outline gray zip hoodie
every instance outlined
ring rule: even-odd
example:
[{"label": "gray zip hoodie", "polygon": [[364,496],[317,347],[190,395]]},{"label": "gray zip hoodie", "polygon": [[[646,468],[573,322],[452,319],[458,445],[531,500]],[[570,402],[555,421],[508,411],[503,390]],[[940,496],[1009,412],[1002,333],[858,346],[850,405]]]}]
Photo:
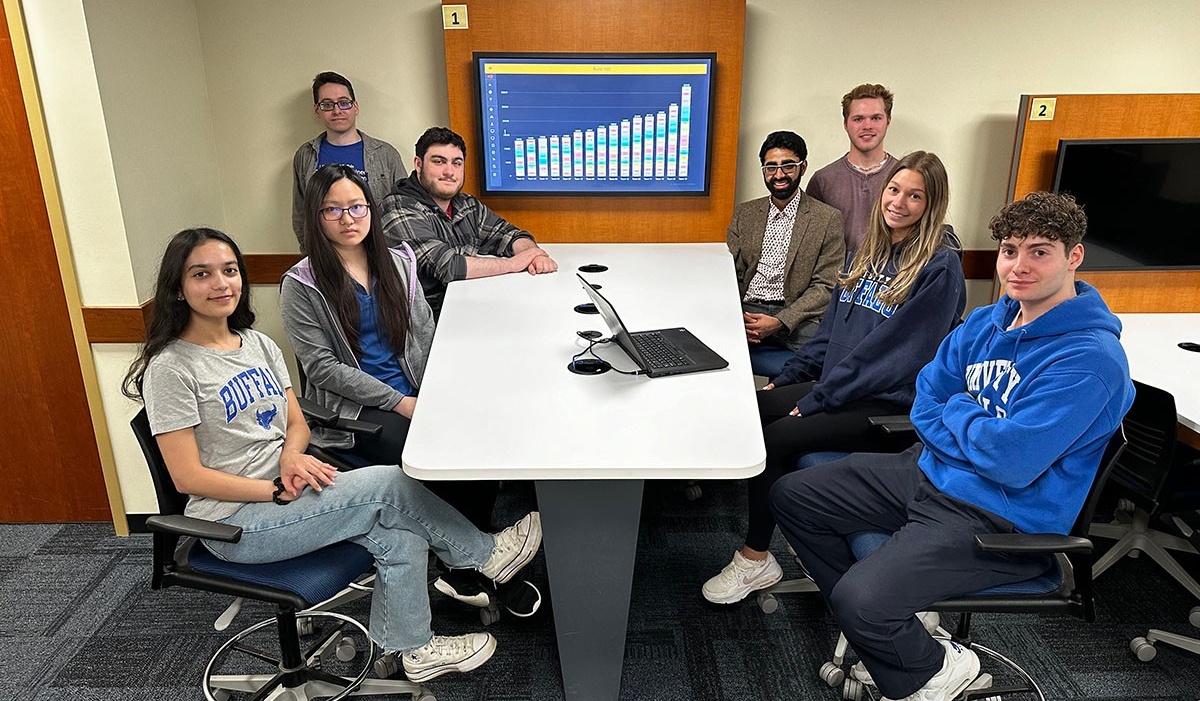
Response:
[{"label": "gray zip hoodie", "polygon": [[[284,275],[281,285],[281,310],[283,323],[306,379],[304,396],[346,418],[357,419],[364,405],[390,412],[405,396],[362,370],[328,301],[317,287],[309,258],[304,258]],[[415,388],[420,386],[434,333],[434,321],[417,277],[415,256],[406,243],[391,249],[394,262],[408,290],[410,322],[400,362],[405,375]],[[329,448],[349,448],[353,446],[354,436],[348,432],[317,428],[312,433],[312,442],[317,446]]]}]

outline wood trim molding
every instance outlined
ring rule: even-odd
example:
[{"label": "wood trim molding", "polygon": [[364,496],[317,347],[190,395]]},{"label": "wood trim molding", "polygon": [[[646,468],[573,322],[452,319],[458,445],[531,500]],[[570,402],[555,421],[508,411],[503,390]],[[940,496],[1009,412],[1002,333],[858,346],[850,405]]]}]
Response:
[{"label": "wood trim molding", "polygon": [[[92,344],[119,343],[143,343],[154,300],[148,300],[137,307],[82,307],[88,342]],[[298,253],[281,253],[275,254],[251,253],[245,255],[251,285],[277,285],[285,272],[298,262],[302,256]],[[963,259],[964,276],[969,280],[992,280],[997,252],[991,249],[981,250],[964,250]]]},{"label": "wood trim molding", "polygon": [[962,263],[965,280],[994,280],[996,261],[999,249],[964,249]]},{"label": "wood trim molding", "polygon": [[82,311],[88,342],[92,344],[105,343],[142,343],[145,338],[145,332],[153,305],[153,300],[148,300],[138,307],[83,307]]},{"label": "wood trim molding", "polygon": [[249,274],[249,280],[252,285],[279,285],[283,275],[304,257],[299,253],[248,253],[244,255]]}]

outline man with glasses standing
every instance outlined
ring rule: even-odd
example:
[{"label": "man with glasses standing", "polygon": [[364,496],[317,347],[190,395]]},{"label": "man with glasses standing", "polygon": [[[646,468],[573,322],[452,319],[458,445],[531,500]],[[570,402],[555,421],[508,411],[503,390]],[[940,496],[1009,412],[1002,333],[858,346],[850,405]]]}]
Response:
[{"label": "man with glasses standing", "polygon": [[810,181],[807,194],[838,209],[843,214],[845,231],[845,244],[848,251],[856,250],[865,237],[870,214],[875,202],[879,201],[888,174],[896,159],[885,151],[884,140],[890,123],[894,96],[890,90],[880,84],[861,84],[842,97],[843,125],[850,142],[850,149],[845,155],[815,172]]},{"label": "man with glasses standing", "polygon": [[779,131],[769,134],[758,152],[768,196],[736,205],[726,239],[734,259],[744,315],[744,323],[754,374],[774,378],[792,353],[815,334],[844,260],[843,221],[840,212],[805,193],[799,186],[807,165],[807,148],[803,138],[791,131]]},{"label": "man with glasses standing", "polygon": [[367,182],[375,201],[380,203],[396,182],[405,178],[407,173],[398,151],[389,143],[371,137],[356,128],[356,120],[359,109],[351,82],[340,74],[328,71],[316,74],[312,84],[314,112],[325,128],[325,132],[299,147],[293,159],[293,191],[292,224],[295,235],[303,247],[303,199],[309,178],[322,166],[332,163],[352,166]]}]

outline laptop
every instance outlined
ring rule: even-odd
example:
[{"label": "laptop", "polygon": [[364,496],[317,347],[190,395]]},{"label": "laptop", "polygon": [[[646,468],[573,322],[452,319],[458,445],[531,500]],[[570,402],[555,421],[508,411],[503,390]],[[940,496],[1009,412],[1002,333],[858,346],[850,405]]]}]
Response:
[{"label": "laptop", "polygon": [[611,303],[583,277],[577,273],[578,278],[618,344],[649,378],[712,370],[728,367],[728,362],[684,328],[674,328],[637,332],[629,332]]}]

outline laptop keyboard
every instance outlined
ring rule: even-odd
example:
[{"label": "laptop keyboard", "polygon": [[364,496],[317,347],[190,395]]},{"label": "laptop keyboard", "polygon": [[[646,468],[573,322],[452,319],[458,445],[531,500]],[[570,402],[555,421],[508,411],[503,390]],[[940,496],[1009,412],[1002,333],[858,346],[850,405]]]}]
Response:
[{"label": "laptop keyboard", "polygon": [[672,343],[665,339],[659,332],[642,332],[630,336],[635,347],[648,365],[652,368],[658,369],[684,366],[691,364],[690,359]]}]

